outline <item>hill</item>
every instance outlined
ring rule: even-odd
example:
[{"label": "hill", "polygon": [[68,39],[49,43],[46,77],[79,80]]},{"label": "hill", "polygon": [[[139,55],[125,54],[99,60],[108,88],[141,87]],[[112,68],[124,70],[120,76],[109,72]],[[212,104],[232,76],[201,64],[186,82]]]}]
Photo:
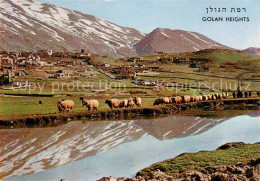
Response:
[{"label": "hill", "polygon": [[178,53],[189,52],[193,52],[205,49],[226,49],[230,48],[228,47],[208,38],[208,37],[198,33],[180,30],[176,30],[157,28],[149,34],[148,34],[140,41],[134,45],[135,48],[138,55],[142,55],[151,54],[159,52],[171,53],[172,52]]}]

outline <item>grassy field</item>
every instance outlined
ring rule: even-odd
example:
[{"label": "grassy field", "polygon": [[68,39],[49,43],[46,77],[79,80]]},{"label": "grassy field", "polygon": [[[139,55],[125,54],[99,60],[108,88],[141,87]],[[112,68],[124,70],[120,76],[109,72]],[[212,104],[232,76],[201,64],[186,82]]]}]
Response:
[{"label": "grassy field", "polygon": [[[228,50],[215,50],[201,54],[188,53],[160,54],[143,56],[144,60],[143,64],[147,67],[152,66],[157,66],[162,69],[157,76],[137,76],[138,79],[157,81],[163,82],[171,86],[183,85],[183,88],[170,87],[138,86],[133,84],[134,80],[130,79],[115,80],[110,78],[86,62],[82,62],[82,66],[66,67],[66,69],[75,70],[78,68],[84,68],[95,75],[92,77],[79,76],[68,79],[59,79],[49,78],[51,72],[59,70],[63,67],[58,67],[50,68],[46,67],[42,69],[30,70],[26,70],[28,74],[25,79],[33,82],[38,86],[29,88],[16,90],[11,90],[9,85],[0,88],[0,94],[40,94],[66,96],[66,95],[77,96],[75,97],[61,97],[57,98],[45,97],[37,98],[39,97],[0,97],[0,116],[7,115],[32,114],[41,113],[51,113],[56,112],[56,101],[62,99],[71,99],[76,102],[76,106],[75,110],[83,110],[87,108],[81,108],[78,97],[82,95],[90,97],[94,93],[99,96],[101,104],[100,109],[105,109],[108,107],[103,104],[105,98],[102,98],[102,94],[107,94],[108,97],[117,96],[123,93],[129,93],[134,97],[135,94],[152,97],[170,96],[181,95],[198,95],[199,93],[206,94],[216,92],[237,90],[237,76],[241,75],[243,79],[242,85],[242,89],[253,90],[255,91],[260,89],[260,82],[254,77],[257,73],[256,69],[260,68],[260,56],[252,55],[236,51]],[[198,72],[198,68],[189,68],[188,64],[184,65],[169,63],[164,64],[160,63],[149,63],[158,59],[158,55],[160,57],[166,56],[185,57],[202,57],[212,59],[211,67],[209,72]],[[134,64],[123,60],[116,59],[98,56],[96,60],[113,65],[127,65]],[[219,67],[221,63],[235,63],[236,68],[232,67]],[[146,97],[143,101],[145,106],[151,106],[153,101]],[[197,87],[204,88],[210,88],[209,90],[201,89],[200,91]],[[39,99],[43,101],[43,105],[38,104]],[[192,86],[192,88],[186,88],[185,85]],[[79,84],[79,89],[75,87]],[[101,95],[97,94],[101,91]]]},{"label": "grassy field", "polygon": [[204,167],[210,166],[221,165],[233,165],[239,162],[246,162],[253,158],[260,158],[260,143],[255,143],[257,144],[239,146],[225,150],[207,151],[203,151],[195,153],[185,153],[179,156],[172,159],[166,160],[155,164],[138,172],[137,175],[147,176],[151,171],[155,171],[159,169],[169,175],[182,172],[189,170],[199,170]]},{"label": "grassy field", "polygon": [[[80,111],[87,110],[86,106],[82,107],[81,100],[80,102],[79,97],[26,97],[0,97],[0,116],[13,116],[27,114],[42,114],[53,113],[57,112],[57,109],[56,104],[58,100],[65,99],[73,100],[75,102],[75,106],[74,110],[76,111]],[[143,107],[151,107],[155,98],[151,97],[142,97],[143,103]],[[105,110],[110,108],[104,103],[106,99],[107,98],[95,98],[100,102],[99,110]],[[130,99],[130,95],[129,97],[119,98],[122,99]],[[39,101],[42,101],[43,104],[39,104]]]}]

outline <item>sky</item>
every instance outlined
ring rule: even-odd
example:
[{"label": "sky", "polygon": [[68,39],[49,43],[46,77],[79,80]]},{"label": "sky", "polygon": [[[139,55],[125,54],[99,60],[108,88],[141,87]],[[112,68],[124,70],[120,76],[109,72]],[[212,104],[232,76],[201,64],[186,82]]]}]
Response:
[{"label": "sky", "polygon": [[[121,26],[134,28],[144,33],[149,33],[156,28],[163,28],[178,29],[197,32],[202,34],[214,40],[233,48],[242,49],[250,47],[260,47],[260,0],[180,0],[37,0],[43,2],[78,11],[88,14],[93,15],[97,17],[114,23]],[[249,22],[226,22],[225,17],[245,17],[249,17]],[[227,8],[227,13],[215,12],[207,13],[206,8],[210,7],[215,8]],[[223,17],[225,21],[202,21],[202,17]],[[230,8],[246,8],[246,12],[243,11],[230,13]]]}]

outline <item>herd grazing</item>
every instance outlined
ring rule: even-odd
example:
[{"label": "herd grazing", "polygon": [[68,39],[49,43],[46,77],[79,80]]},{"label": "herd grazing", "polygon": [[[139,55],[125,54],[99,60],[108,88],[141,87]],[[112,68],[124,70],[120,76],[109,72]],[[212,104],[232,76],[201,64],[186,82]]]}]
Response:
[{"label": "herd grazing", "polygon": [[[153,103],[154,106],[168,104],[179,104],[183,103],[196,102],[214,100],[222,100],[228,98],[229,94],[226,92],[222,92],[224,93],[204,94],[195,95],[191,96],[187,95],[171,97],[164,97],[156,98]],[[110,109],[117,108],[131,108],[135,106],[140,107],[142,106],[142,99],[139,97],[134,97],[136,98],[132,98],[120,100],[116,98],[109,99],[105,100],[105,104],[107,104]],[[71,100],[61,100],[57,102],[57,107],[59,112],[71,112],[76,104]],[[92,111],[98,110],[99,104],[100,106],[99,101],[94,99],[86,100],[82,97],[80,97],[80,102],[81,100],[82,105],[87,107],[89,111],[94,110]],[[232,93],[234,99],[243,97],[247,98],[252,96],[252,92],[250,91],[246,92],[242,92],[236,91]],[[257,91],[257,95],[260,96],[260,91]]]},{"label": "herd grazing", "polygon": [[214,94],[202,95],[202,94],[190,96],[188,95],[172,97],[167,97],[159,98],[155,99],[154,103],[153,105],[168,104],[172,103],[177,104],[193,102],[198,102],[202,101],[215,100],[219,99],[220,100],[224,99],[228,97],[228,93],[216,93]]}]

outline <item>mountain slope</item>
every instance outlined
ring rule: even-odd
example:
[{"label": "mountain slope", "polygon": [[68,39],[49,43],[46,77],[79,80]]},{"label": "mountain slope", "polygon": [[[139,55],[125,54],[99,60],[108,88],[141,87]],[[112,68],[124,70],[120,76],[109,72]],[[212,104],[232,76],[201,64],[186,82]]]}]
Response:
[{"label": "mountain slope", "polygon": [[170,53],[172,52],[179,53],[188,52],[192,52],[200,50],[212,48],[215,49],[223,49],[230,48],[212,40],[205,36],[195,32],[191,32],[180,30],[176,30],[157,28],[149,34],[148,34],[140,41],[134,45],[135,48],[138,55],[153,54],[151,53],[162,52]]},{"label": "mountain slope", "polygon": [[113,56],[134,56],[136,54],[131,45],[145,36],[136,30],[135,29],[122,27],[101,19],[75,11],[57,7],[53,5],[42,3],[32,0],[6,0],[1,3],[0,12],[0,49],[10,51],[33,51],[39,49],[51,49],[55,51],[68,51],[79,50],[83,48],[98,54]]},{"label": "mountain slope", "polygon": [[256,55],[260,55],[260,48],[254,47],[250,47],[244,50],[243,51],[243,52]]}]

